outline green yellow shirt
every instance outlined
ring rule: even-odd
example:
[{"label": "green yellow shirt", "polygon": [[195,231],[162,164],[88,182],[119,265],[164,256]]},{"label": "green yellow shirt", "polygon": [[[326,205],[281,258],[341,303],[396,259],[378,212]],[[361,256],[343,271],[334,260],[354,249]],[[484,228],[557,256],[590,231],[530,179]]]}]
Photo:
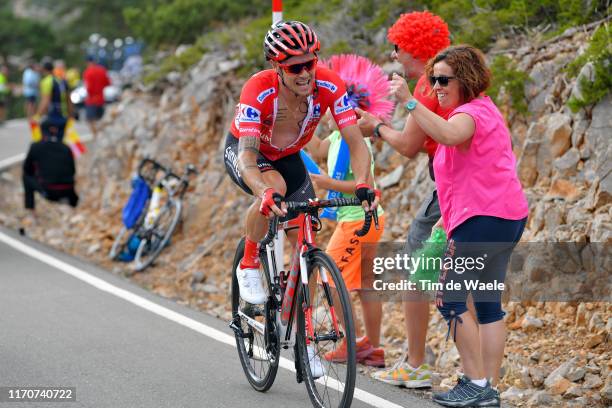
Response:
[{"label": "green yellow shirt", "polygon": [[[329,176],[331,177],[337,160],[341,142],[342,139],[339,131],[335,131],[328,136],[330,143],[328,151],[327,163]],[[337,221],[339,222],[364,220],[364,212],[361,207],[351,206],[346,207],[339,207],[337,213]],[[371,156],[371,173],[374,174],[374,161],[372,153],[372,149],[370,141],[366,137],[365,141]],[[354,180],[354,176],[349,161],[349,167],[344,180],[347,181]],[[349,198],[355,197],[355,194],[350,194],[342,193],[342,197]],[[379,204],[378,209],[378,213],[380,217],[384,212],[383,209]]]}]

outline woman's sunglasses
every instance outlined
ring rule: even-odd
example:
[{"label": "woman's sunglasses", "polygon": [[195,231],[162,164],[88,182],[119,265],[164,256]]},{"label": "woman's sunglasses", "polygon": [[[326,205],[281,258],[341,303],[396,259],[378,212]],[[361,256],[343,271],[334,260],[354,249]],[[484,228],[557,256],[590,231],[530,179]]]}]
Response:
[{"label": "woman's sunglasses", "polygon": [[436,83],[436,82],[440,84],[440,86],[444,87],[448,86],[450,80],[456,78],[453,76],[429,76],[429,81],[432,87],[434,87]]},{"label": "woman's sunglasses", "polygon": [[280,67],[287,73],[296,75],[301,73],[305,69],[309,72],[313,70],[319,60],[316,57],[311,60],[301,63],[293,64],[289,65],[279,64]]}]

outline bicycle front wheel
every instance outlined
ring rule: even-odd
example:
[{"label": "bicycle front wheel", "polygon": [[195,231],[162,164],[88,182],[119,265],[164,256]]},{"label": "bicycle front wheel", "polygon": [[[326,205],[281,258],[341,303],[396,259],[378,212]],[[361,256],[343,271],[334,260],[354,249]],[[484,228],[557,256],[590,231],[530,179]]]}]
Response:
[{"label": "bicycle front wheel", "polygon": [[159,255],[164,248],[169,243],[170,239],[176,228],[180,219],[182,211],[182,204],[180,200],[170,199],[160,212],[159,216],[151,230],[145,232],[144,236],[140,243],[135,256],[135,262],[134,271],[141,271],[151,265]]},{"label": "bicycle front wheel", "polygon": [[123,224],[119,233],[116,237],[112,245],[111,249],[109,253],[109,258],[114,261],[118,259],[119,256],[126,246],[130,235],[128,232],[129,230]]},{"label": "bicycle front wheel", "polygon": [[[316,250],[310,254],[308,293],[312,310],[310,336],[304,311],[305,294],[306,290],[302,289],[298,300],[298,322],[296,339],[303,370],[303,376],[311,401],[315,407],[348,407],[352,403],[356,376],[356,355],[355,336],[350,298],[339,270],[331,258],[321,250]],[[343,362],[329,357],[341,347],[346,347],[346,358]],[[342,319],[337,313],[342,312]]]},{"label": "bicycle front wheel", "polygon": [[[244,254],[244,237],[240,242],[234,258],[232,273],[232,321],[230,326],[234,331],[239,358],[244,372],[249,382],[254,389],[261,392],[265,392],[273,385],[278,369],[280,354],[279,338],[274,319],[274,314],[263,305],[254,305],[246,302],[240,298],[240,292],[236,274],[236,270]],[[267,268],[266,260],[262,258],[262,266],[260,271],[265,272]]]}]

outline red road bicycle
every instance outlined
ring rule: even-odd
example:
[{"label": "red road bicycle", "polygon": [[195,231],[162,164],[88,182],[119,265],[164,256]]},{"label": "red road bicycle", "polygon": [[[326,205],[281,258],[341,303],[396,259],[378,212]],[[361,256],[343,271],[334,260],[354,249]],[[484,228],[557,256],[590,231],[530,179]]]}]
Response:
[{"label": "red road bicycle", "polygon": [[[333,260],[323,251],[314,245],[314,232],[320,230],[321,223],[318,217],[318,210],[326,207],[361,206],[359,199],[336,198],[338,199],[304,202],[286,202],[287,210],[298,215],[294,219],[281,222],[277,215],[271,219],[267,234],[261,242],[260,251],[260,273],[265,276],[264,287],[268,295],[266,303],[262,305],[253,305],[241,299],[235,270],[244,254],[244,237],[240,242],[234,258],[232,284],[232,319],[230,326],[234,332],[240,361],[249,382],[256,391],[265,392],[273,385],[278,369],[281,349],[293,348],[297,383],[304,382],[314,407],[347,407],[351,405],[356,380],[356,361],[355,338],[350,298],[340,273]],[[292,254],[289,272],[284,271],[283,240],[284,233],[297,230],[297,242]],[[342,340],[346,341],[348,359],[346,365],[324,360],[324,354],[339,348]],[[373,218],[378,229],[378,218],[375,210],[366,212],[363,228],[356,232],[360,237],[368,233]],[[317,378],[310,367],[318,357],[325,373]]]}]

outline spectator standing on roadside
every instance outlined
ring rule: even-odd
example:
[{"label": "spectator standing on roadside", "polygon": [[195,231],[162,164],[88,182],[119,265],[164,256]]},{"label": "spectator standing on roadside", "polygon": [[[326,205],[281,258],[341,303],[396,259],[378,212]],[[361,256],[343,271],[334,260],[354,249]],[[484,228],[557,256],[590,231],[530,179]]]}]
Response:
[{"label": "spectator standing on roadside", "polygon": [[[484,258],[483,267],[463,269],[458,262],[455,268],[445,262],[439,279],[444,288],[436,293],[436,305],[447,322],[460,355],[464,373],[451,391],[433,394],[433,400],[442,405],[452,407],[500,407],[500,394],[495,387],[499,380],[501,367],[504,358],[505,334],[504,312],[501,303],[502,289],[468,289],[466,282],[504,282],[511,252],[523,233],[529,211],[528,204],[516,171],[516,159],[512,151],[511,138],[505,119],[490,98],[484,94],[491,82],[491,75],[481,51],[469,45],[457,45],[443,50],[427,63],[425,70],[440,105],[444,107],[456,106],[446,121],[435,114],[413,97],[405,80],[394,74],[391,87],[399,103],[404,104],[409,114],[426,133],[440,144],[433,161],[443,225],[449,238],[444,258],[462,260]],[[474,301],[476,317],[467,311],[466,300],[470,292]],[[446,282],[454,282],[455,290],[448,290]]]},{"label": "spectator standing on roadside", "polygon": [[40,93],[41,99],[36,113],[33,118],[34,121],[40,122],[40,126],[43,136],[52,136],[62,140],[68,118],[72,115],[72,105],[68,93],[68,87],[65,80],[60,80],[53,75],[53,64],[51,60],[46,58],[42,64],[43,78],[40,83]]},{"label": "spectator standing on roadside", "polygon": [[30,63],[23,72],[22,81],[23,91],[23,95],[25,99],[25,113],[27,118],[30,119],[34,116],[39,96],[40,79],[39,66],[34,63]]},{"label": "spectator standing on roadside", "polygon": [[[379,206],[379,229],[372,228],[364,237],[358,237],[355,233],[364,222],[364,211],[358,207],[340,207],[337,212],[337,225],[325,251],[333,258],[341,273],[348,291],[357,293],[361,303],[364,331],[358,321],[354,303],[351,301],[355,325],[357,362],[368,366],[385,367],[384,349],[380,348],[380,333],[382,317],[382,305],[376,294],[366,288],[371,287],[374,276],[372,269],[373,260],[376,255],[376,245],[380,240],[384,231],[385,217],[383,209]],[[356,185],[349,160],[344,178],[339,180],[332,177],[337,163],[340,159],[341,144],[342,138],[329,111],[323,119],[333,131],[328,137],[322,140],[314,136],[306,147],[316,159],[326,159],[330,176],[323,172],[319,174],[310,174],[313,183],[319,188],[341,192],[343,197],[354,197],[353,193]],[[347,352],[346,341],[343,341],[338,348],[325,354],[324,358],[329,361],[344,363],[347,361]],[[366,137],[365,141],[371,155],[372,151],[370,142]],[[371,174],[374,178],[374,160],[371,158]]]},{"label": "spectator standing on roadside", "polygon": [[83,74],[83,78],[87,92],[87,97],[85,101],[86,117],[94,138],[97,136],[96,122],[100,120],[104,114],[104,104],[105,104],[103,91],[106,86],[110,85],[110,80],[104,67],[96,63],[91,55],[87,57],[88,64]]},{"label": "spectator standing on roadside", "polygon": [[73,67],[69,68],[66,72],[66,80],[68,84],[70,90],[74,90],[78,85],[80,81],[80,74],[78,69]]},{"label": "spectator standing on roadside", "polygon": [[8,82],[8,68],[3,64],[0,68],[0,124],[6,120],[8,100],[10,94],[10,90]]},{"label": "spectator standing on roadside", "polygon": [[[388,31],[388,40],[395,46],[391,57],[401,63],[406,77],[417,80],[414,96],[423,106],[445,119],[453,109],[441,107],[433,94],[425,73],[425,66],[428,60],[450,44],[450,34],[446,23],[437,15],[426,11],[403,14]],[[406,352],[394,365],[391,369],[374,373],[373,377],[380,381],[409,388],[432,387],[431,368],[425,361],[426,336],[430,317],[429,302],[427,296],[412,292],[404,302],[404,312],[408,347]],[[360,116],[359,124],[364,136],[373,135],[384,140],[402,155],[413,159],[420,152],[428,153],[429,159],[430,178],[434,179],[432,167],[433,160],[438,144],[423,131],[412,117],[408,114],[403,130],[396,130],[376,117],[364,111],[356,110]],[[433,227],[441,217],[436,189],[434,187],[418,210],[409,230],[404,252],[411,256],[430,237]]]},{"label": "spectator standing on roadside", "polygon": [[66,78],[66,68],[65,63],[63,60],[59,59],[54,61],[54,66],[53,73],[54,77],[55,77],[60,80],[65,80]]}]

